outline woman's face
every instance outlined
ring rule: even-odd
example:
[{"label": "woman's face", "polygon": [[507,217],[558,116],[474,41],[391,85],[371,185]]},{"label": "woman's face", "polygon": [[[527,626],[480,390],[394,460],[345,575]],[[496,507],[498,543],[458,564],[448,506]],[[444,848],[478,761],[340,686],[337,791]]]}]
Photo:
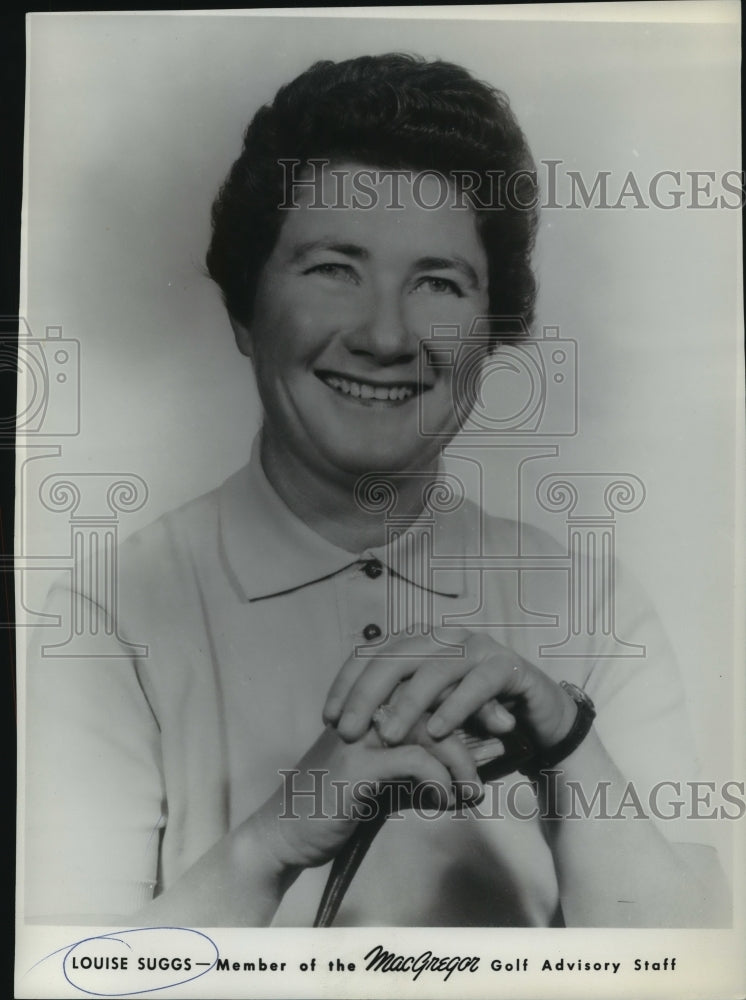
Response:
[{"label": "woman's face", "polygon": [[450,197],[444,204],[437,179],[423,176],[418,188],[400,184],[398,208],[391,208],[390,183],[360,165],[348,164],[326,170],[366,171],[366,184],[379,189],[371,207],[340,207],[338,199],[325,200],[325,207],[310,207],[315,193],[305,187],[298,192],[295,208],[286,211],[278,240],[260,275],[250,327],[235,327],[241,351],[251,356],[265,413],[263,456],[271,462],[298,461],[317,475],[337,482],[367,472],[430,468],[445,438],[459,430],[452,394],[453,371],[450,366],[430,366],[423,344],[431,338],[434,325],[448,327],[452,336],[466,336],[475,318],[486,314],[488,305],[487,260],[471,210],[452,207]]}]

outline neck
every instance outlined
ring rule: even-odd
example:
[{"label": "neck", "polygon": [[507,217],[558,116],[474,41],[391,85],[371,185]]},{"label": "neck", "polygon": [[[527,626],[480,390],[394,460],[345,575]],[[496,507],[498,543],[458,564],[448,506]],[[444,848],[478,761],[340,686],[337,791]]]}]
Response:
[{"label": "neck", "polygon": [[[365,494],[370,501],[361,503],[355,493],[355,486],[360,477],[354,474],[326,477],[299,457],[268,442],[267,434],[263,432],[261,442],[261,461],[267,479],[288,508],[310,528],[336,546],[356,554],[368,548],[380,546],[386,541],[386,517],[393,509],[384,501],[390,487],[395,498],[395,510],[398,524],[414,523],[423,510],[423,489],[438,476],[438,459],[433,459],[428,468],[405,474],[375,473],[375,483]],[[384,499],[379,505],[376,499]]]}]

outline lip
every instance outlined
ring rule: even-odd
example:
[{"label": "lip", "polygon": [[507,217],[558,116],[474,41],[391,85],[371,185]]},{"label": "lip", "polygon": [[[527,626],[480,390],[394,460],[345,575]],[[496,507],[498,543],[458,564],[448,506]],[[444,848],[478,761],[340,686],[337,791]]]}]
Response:
[{"label": "lip", "polygon": [[[317,378],[336,395],[360,405],[395,406],[404,404],[432,389],[432,385],[426,384],[410,379],[381,381],[359,376],[349,373],[325,369],[313,371]],[[374,394],[382,392],[402,394],[381,398]],[[350,390],[351,385],[355,388]]]}]

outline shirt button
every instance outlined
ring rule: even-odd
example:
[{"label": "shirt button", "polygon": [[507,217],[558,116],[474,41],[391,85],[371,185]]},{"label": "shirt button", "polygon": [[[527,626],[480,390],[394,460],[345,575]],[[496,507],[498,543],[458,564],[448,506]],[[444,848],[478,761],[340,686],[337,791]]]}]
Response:
[{"label": "shirt button", "polygon": [[371,579],[377,579],[382,574],[383,568],[381,564],[378,560],[372,560],[365,563],[363,569],[366,575]]},{"label": "shirt button", "polygon": [[363,630],[363,635],[366,641],[371,641],[382,636],[382,629],[376,624],[370,622]]}]

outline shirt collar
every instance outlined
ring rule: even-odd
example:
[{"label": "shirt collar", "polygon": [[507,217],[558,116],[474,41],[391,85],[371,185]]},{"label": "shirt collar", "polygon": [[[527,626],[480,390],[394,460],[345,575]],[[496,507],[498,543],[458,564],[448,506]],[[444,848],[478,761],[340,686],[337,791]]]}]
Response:
[{"label": "shirt collar", "polygon": [[261,465],[258,436],[254,442],[249,463],[226,481],[221,488],[219,505],[221,556],[228,575],[244,600],[251,601],[294,591],[334,575],[354,565],[376,560],[417,586],[452,597],[460,596],[465,590],[464,570],[451,570],[433,580],[428,571],[426,548],[449,555],[463,554],[464,520],[462,507],[445,515],[424,513],[392,543],[354,553],[338,547],[312,530],[286,506],[268,481]]}]

